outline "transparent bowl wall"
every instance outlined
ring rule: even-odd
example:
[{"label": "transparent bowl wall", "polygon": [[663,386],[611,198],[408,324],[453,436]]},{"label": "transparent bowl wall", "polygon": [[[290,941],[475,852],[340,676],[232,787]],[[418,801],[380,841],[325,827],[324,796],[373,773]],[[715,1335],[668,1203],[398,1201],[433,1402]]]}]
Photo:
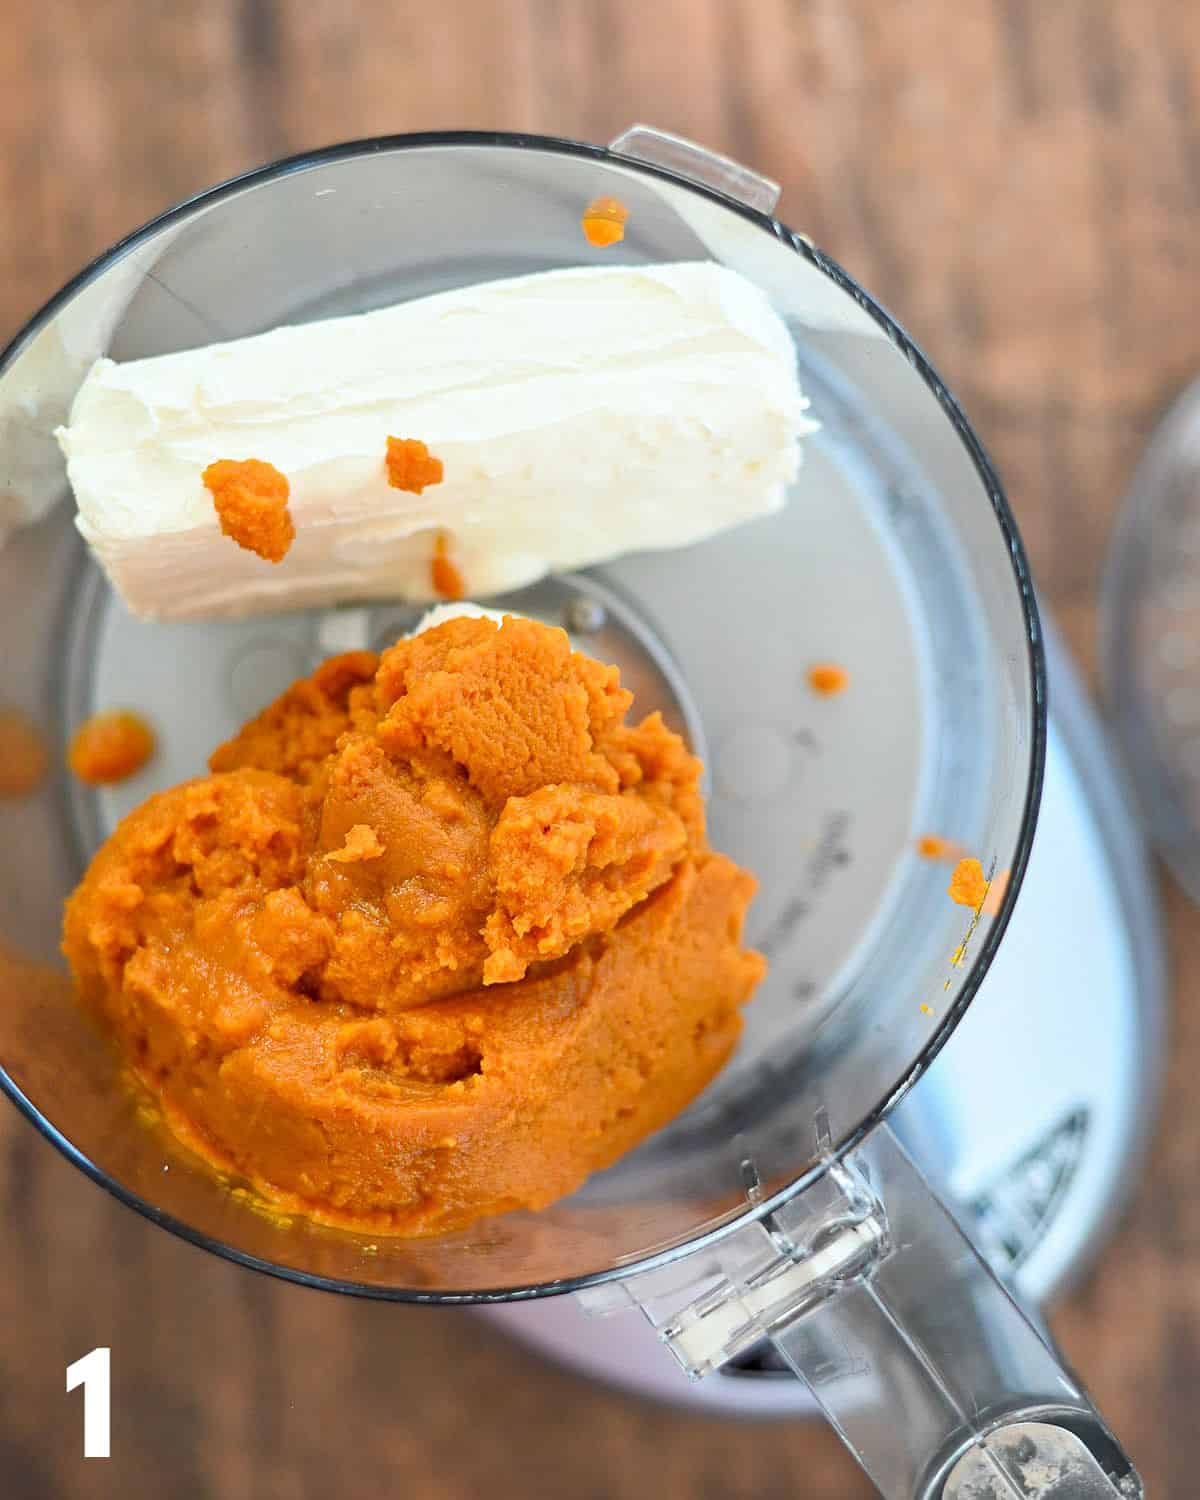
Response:
[{"label": "transparent bowl wall", "polygon": [[[164,729],[164,752],[151,770],[114,794],[85,793],[60,774],[34,802],[0,804],[0,937],[5,940],[0,1036],[4,1086],[23,1110],[84,1169],[146,1213],[209,1247],[284,1274],[379,1296],[431,1298],[552,1292],[660,1258],[767,1208],[872,1125],[932,1058],[979,984],[1015,896],[1033,828],[1044,728],[1037,627],[1018,539],[985,457],[945,389],[894,325],[838,268],[774,221],[657,171],[588,147],[522,138],[448,136],[365,143],[270,168],[201,196],[131,237],[65,289],[11,345],[0,378],[0,487],[63,482],[51,432],[93,356],[142,357],[485,280],[565,265],[716,258],[758,282],[793,329],[802,381],[822,422],[786,511],[690,549],[628,558],[579,580],[621,604],[664,668],[639,682],[639,710],[663,701],[710,761],[712,840],[761,877],[747,938],[768,951],[772,972],[748,1010],[745,1040],[728,1068],[682,1119],[563,1203],[538,1215],[513,1214],[434,1241],[365,1238],[275,1219],[186,1159],[114,1086],[110,1054],[77,1012],[55,961],[62,902],[118,813],[156,788],[202,770],[205,753],[239,721],[238,707],[209,675],[251,640],[271,639],[303,671],[338,635],[325,613],[213,626],[135,624],[112,597],[73,531],[69,501],[0,550],[0,698],[27,706],[61,744],[81,715],[117,701],[144,707]],[[978,922],[946,896],[949,867],[917,856],[917,835],[952,836],[1010,883],[1003,902]],[[602,192],[629,206],[626,240],[601,256],[580,234],[581,207]],[[850,691],[826,702],[808,692],[804,671],[812,660],[837,660],[851,671]],[[371,609],[372,631],[401,630],[412,616],[401,603]]]}]

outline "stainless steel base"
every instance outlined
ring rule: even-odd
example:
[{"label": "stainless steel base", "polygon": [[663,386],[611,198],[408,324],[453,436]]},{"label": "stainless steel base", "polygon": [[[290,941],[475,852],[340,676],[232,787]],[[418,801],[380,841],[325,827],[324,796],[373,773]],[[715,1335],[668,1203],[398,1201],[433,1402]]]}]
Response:
[{"label": "stainless steel base", "polygon": [[[1166,983],[1153,878],[1126,785],[1060,643],[1051,634],[1051,731],[1044,799],[1033,855],[1012,923],[979,995],[940,1058],[895,1113],[894,1124],[929,1176],[947,1192],[977,1244],[1028,1307],[1043,1307],[1100,1252],[1136,1175],[1158,1099],[1163,1050]],[[816,1413],[808,1391],[787,1373],[772,1374],[761,1360],[690,1385],[637,1309],[589,1320],[571,1298],[495,1307],[476,1313],[581,1373],[650,1397],[743,1415]]]}]

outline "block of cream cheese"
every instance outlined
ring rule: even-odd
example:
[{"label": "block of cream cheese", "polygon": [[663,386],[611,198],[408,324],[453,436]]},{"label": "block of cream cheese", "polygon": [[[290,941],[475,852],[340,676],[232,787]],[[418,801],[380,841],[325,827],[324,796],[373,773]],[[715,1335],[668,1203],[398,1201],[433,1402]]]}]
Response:
[{"label": "block of cream cheese", "polygon": [[[793,343],[782,321],[755,285],[717,264],[697,262],[652,266],[567,269],[477,285],[353,316],[276,329],[250,338],[119,364],[102,358],[89,370],[59,436],[78,506],[77,525],[131,610],[144,618],[168,619],[228,615],[377,597],[434,601],[432,558],[440,543],[474,598],[524,586],[553,571],[582,567],[632,551],[683,546],[780,507],[800,461],[800,439],[815,428],[797,381]],[[265,459],[289,477],[296,540],[282,563],[269,564],[223,536],[201,472],[215,459]],[[444,465],[444,480],[418,494],[390,487],[385,462],[387,436],[420,439]]]}]

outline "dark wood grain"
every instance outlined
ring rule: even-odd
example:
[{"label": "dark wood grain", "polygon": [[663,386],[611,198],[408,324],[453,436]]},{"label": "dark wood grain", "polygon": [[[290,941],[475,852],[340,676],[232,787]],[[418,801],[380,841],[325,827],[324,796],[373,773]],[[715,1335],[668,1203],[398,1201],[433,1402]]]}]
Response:
[{"label": "dark wood grain", "polygon": [[[368,133],[451,126],[538,129],[603,141],[641,117],[747,160],[784,183],[784,216],[846,262],[911,328],[958,390],[1005,473],[1043,588],[1085,663],[1094,664],[1094,604],[1109,527],[1139,446],[1164,401],[1200,364],[1193,284],[1200,261],[1200,32],[1189,0],[985,0],[974,6],[915,0],[899,8],[865,0],[450,0],[346,4],[341,0],[6,0],[0,37],[0,335],[12,330],[64,277],[138,221],[209,182],[283,152]],[[157,1233],[86,1183],[8,1109],[0,1113],[0,1495],[16,1500],[140,1494],[195,1500],[338,1495],[660,1497],[744,1496],[850,1500],[870,1490],[819,1426],[734,1425],[645,1406],[553,1370],[463,1313],[391,1309],[306,1293],[234,1269]],[[1193,1079],[1200,1066],[1200,1012],[1188,1002],[1200,972],[1200,922],[1174,892],[1168,903],[1179,994],[1167,1095],[1170,1118],[1122,1230],[1085,1286],[1057,1311],[1057,1330],[1142,1467],[1154,1496],[1194,1497],[1193,1415],[1200,1404],[1200,1118]],[[100,1342],[118,1350],[114,1460],[84,1465],[62,1388],[64,1363]]]}]

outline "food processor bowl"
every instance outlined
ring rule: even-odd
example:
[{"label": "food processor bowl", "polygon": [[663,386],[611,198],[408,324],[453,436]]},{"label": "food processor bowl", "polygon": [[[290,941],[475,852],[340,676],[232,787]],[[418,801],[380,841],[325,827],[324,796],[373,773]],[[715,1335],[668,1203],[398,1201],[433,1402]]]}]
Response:
[{"label": "food processor bowl", "polygon": [[[776,1339],[887,1493],[952,1493],[952,1465],[1017,1410],[1080,1429],[1094,1454],[1108,1441],[1089,1403],[994,1283],[881,1122],[942,1046],[978,988],[1016,900],[1033,833],[1047,729],[1038,619],[1021,544],[994,472],[959,407],[912,341],[832,260],[772,217],[775,185],[687,143],[638,126],[606,149],[551,139],[466,133],[372,139],[281,162],[198,195],[130,236],[62,289],[0,356],[0,486],[54,507],[0,550],[5,643],[0,698],[31,712],[59,746],[87,713],[128,704],[157,725],[161,754],[128,783],[94,790],[57,776],[29,801],[0,805],[1,1084],[20,1109],[85,1172],[160,1225],[246,1265],[332,1290],[405,1301],[459,1302],[584,1292],[595,1311],[629,1294],[642,1301],[689,1373],[701,1373],[763,1333]],[[660,706],[708,766],[711,841],[760,878],[745,936],[770,958],[735,1059],[681,1118],[564,1202],[425,1241],[354,1234],[283,1216],[189,1158],[116,1080],[109,1050],[76,1007],[56,956],[63,902],[115,820],[153,791],[202,772],[208,750],[328,653],[394,640],[420,613],[400,600],[215,623],[145,624],[130,617],[80,543],[53,434],[93,358],[150,356],[486,280],[603,259],[605,265],[716,259],[759,284],[793,333],[802,385],[821,424],[784,510],[684,550],[637,555],[485,602],[565,625],[581,648],[618,663],[641,713]],[[959,844],[994,882],[982,911],[949,899],[950,866],[920,854],[925,834]],[[618,198],[629,211],[623,242],[597,252],[580,231],[582,209],[599,194]],[[832,659],[848,672],[849,689],[828,699],[810,690],[808,666]],[[900,1325],[921,1327],[927,1362],[901,1350]],[[900,1401],[899,1436],[884,1437],[871,1414]],[[870,1320],[845,1321],[856,1298],[876,1306]],[[929,1240],[926,1270],[914,1276],[914,1246]]]}]

